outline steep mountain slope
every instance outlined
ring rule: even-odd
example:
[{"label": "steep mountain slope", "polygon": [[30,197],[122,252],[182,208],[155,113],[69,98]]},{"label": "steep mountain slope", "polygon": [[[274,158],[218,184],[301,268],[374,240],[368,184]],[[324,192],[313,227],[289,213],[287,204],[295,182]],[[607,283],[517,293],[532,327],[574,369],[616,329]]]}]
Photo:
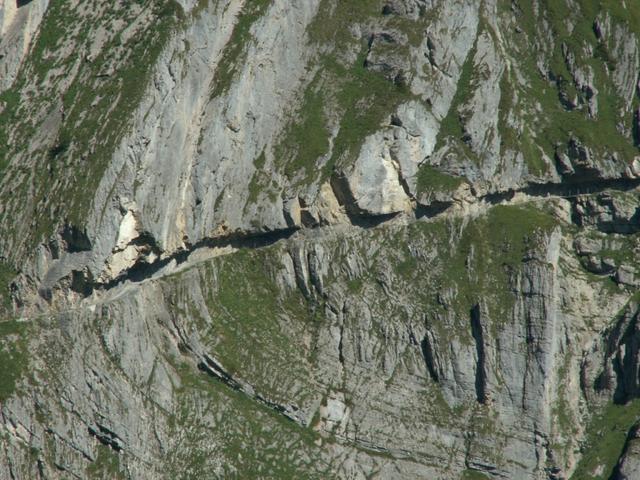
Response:
[{"label": "steep mountain slope", "polygon": [[638,251],[640,247],[639,62],[640,8],[628,1],[386,0],[151,0],[121,1],[0,0],[0,478],[528,478],[532,479],[637,478],[640,473],[637,422],[640,418]]}]

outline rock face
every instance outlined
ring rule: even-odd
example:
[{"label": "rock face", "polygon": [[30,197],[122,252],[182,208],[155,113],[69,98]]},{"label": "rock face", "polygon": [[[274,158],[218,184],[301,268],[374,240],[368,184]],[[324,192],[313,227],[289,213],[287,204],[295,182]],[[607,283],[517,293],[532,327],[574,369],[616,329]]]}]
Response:
[{"label": "rock face", "polygon": [[403,0],[145,0],[137,1],[0,1],[0,478],[407,478],[630,479],[639,476],[639,221],[638,47],[640,10],[632,2],[463,0],[447,1]]}]

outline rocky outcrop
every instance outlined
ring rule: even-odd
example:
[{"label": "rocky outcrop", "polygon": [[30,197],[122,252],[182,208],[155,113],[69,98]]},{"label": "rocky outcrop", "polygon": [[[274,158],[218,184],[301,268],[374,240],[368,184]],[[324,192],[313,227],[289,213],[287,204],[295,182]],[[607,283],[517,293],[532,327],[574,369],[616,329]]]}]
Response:
[{"label": "rocky outcrop", "polygon": [[616,468],[614,478],[621,480],[629,480],[640,475],[640,466],[638,463],[638,458],[640,458],[640,452],[638,449],[638,425],[636,424],[629,430],[624,452]]},{"label": "rocky outcrop", "polygon": [[4,2],[0,9],[0,272],[0,311],[7,312],[0,328],[0,426],[0,478],[170,478],[186,476],[285,478],[506,478],[543,479],[635,476],[639,356],[637,335],[638,241],[637,36],[634,5],[594,6],[589,2],[396,1],[229,1],[48,2]]},{"label": "rocky outcrop", "polygon": [[[39,25],[48,5],[48,0],[25,1],[17,0],[4,0],[0,6],[0,92],[10,87],[16,79],[19,70],[24,58],[27,54],[33,39],[37,34]],[[5,108],[1,104],[0,108]]]}]

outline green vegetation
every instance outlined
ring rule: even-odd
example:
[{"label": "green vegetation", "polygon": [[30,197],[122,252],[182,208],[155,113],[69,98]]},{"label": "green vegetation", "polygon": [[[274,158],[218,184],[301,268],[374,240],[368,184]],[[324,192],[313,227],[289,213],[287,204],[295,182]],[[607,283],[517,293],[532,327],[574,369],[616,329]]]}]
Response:
[{"label": "green vegetation", "polygon": [[[629,429],[640,419],[640,400],[636,399],[625,405],[610,403],[604,407],[602,411],[593,417],[587,431],[587,441],[580,461],[572,477],[579,480],[596,479],[610,479],[617,461],[623,450]],[[596,474],[599,469],[602,473]]]},{"label": "green vegetation", "polygon": [[350,2],[345,2],[337,0],[321,0],[316,18],[308,27],[308,34],[311,41],[331,48],[337,45],[343,47],[349,46],[355,41],[352,35],[347,28],[356,21],[366,21],[372,18],[380,19],[382,16],[382,3],[378,0],[358,0]]},{"label": "green vegetation", "polygon": [[518,206],[499,205],[491,208],[483,225],[484,230],[482,238],[498,252],[504,253],[503,262],[507,265],[514,266],[522,262],[525,252],[532,247],[535,236],[538,232],[548,233],[558,223],[553,217],[533,204]]},{"label": "green vegetation", "polygon": [[353,278],[355,279],[348,280],[347,283],[347,287],[348,291],[352,294],[356,294],[360,293],[363,287],[363,280],[360,278]]},{"label": "green vegetation", "polygon": [[405,252],[406,254],[403,259],[397,263],[395,267],[395,271],[402,276],[409,276],[413,274],[418,267],[418,263],[417,259],[412,256],[409,252]]},{"label": "green vegetation", "polygon": [[101,444],[97,446],[98,454],[96,460],[87,467],[87,475],[89,479],[98,478],[107,478],[111,480],[125,479],[126,477],[120,469],[120,461],[118,453],[113,450],[109,447]]},{"label": "green vegetation", "polygon": [[7,167],[9,163],[9,130],[3,125],[12,125],[16,121],[20,99],[20,95],[17,89],[11,89],[0,93],[0,179],[2,179],[2,173]]},{"label": "green vegetation", "polygon": [[[75,225],[82,225],[91,206],[95,191],[113,152],[130,126],[133,111],[138,105],[147,86],[157,59],[172,31],[179,26],[182,19],[182,9],[175,0],[140,0],[132,4],[106,3],[94,8],[86,8],[80,15],[69,2],[52,2],[45,14],[31,52],[21,69],[13,87],[0,98],[5,105],[0,114],[0,179],[4,174],[10,158],[29,152],[29,157],[19,169],[11,190],[0,199],[7,207],[8,214],[17,209],[31,216],[33,222],[23,240],[27,248],[51,235],[62,218]],[[95,39],[91,33],[104,26],[105,43],[93,58],[88,57]],[[34,137],[53,128],[54,141],[32,152]],[[147,22],[140,22],[141,15],[147,16]],[[128,30],[136,22],[140,27]],[[113,31],[113,25],[119,25],[119,31]],[[29,98],[19,99],[29,91]]]},{"label": "green vegetation", "polygon": [[549,232],[557,223],[552,217],[533,206],[497,206],[490,209],[487,215],[470,222],[464,229],[455,249],[442,252],[444,256],[440,259],[445,267],[441,279],[441,287],[456,285],[458,290],[456,301],[458,313],[466,320],[473,305],[486,302],[492,319],[508,318],[515,300],[514,293],[507,288],[513,274],[519,271],[527,251],[534,248],[540,236]]},{"label": "green vegetation", "polygon": [[337,106],[344,111],[340,125],[340,129],[334,143],[333,155],[325,169],[329,169],[337,164],[346,163],[355,160],[361,146],[367,136],[374,133],[381,126],[383,121],[403,102],[413,98],[407,87],[401,84],[391,83],[381,74],[368,71],[364,66],[366,48],[363,43],[359,58],[351,68],[344,68],[340,63],[327,59],[324,65],[325,70],[334,72],[335,78],[346,80],[341,86],[336,95]]},{"label": "green vegetation", "polygon": [[255,22],[261,18],[271,4],[273,0],[253,0],[244,4],[242,10],[239,14],[230,39],[226,46],[221,59],[217,67],[214,87],[211,93],[211,98],[215,98],[226,92],[229,88],[234,78],[244,61],[242,55],[246,55],[249,42],[253,37],[251,35],[251,29]]},{"label": "green vegetation", "polygon": [[619,242],[616,242],[609,246],[607,246],[598,252],[598,256],[604,259],[608,258],[614,261],[616,266],[619,266],[623,264],[634,265],[637,257],[633,249],[634,245],[632,239],[626,238],[621,238]]},{"label": "green vegetation", "polygon": [[[178,446],[167,456],[168,471],[174,473],[174,478],[197,478],[210,477],[214,471],[215,476],[241,478],[327,478],[326,466],[318,459],[317,434],[290,421],[280,414],[194,370],[193,366],[182,364],[176,367],[181,379],[181,388],[177,393],[179,410],[174,415],[171,422],[175,431],[174,437]],[[212,414],[217,419],[214,424],[196,418],[211,418]]]},{"label": "green vegetation", "polygon": [[[328,111],[338,122],[338,131],[330,158],[323,164],[321,179],[329,177],[336,166],[347,165],[354,161],[365,138],[376,131],[401,103],[414,98],[405,83],[386,79],[383,74],[368,70],[365,66],[369,38],[355,38],[349,31],[355,21],[364,22],[372,18],[380,22],[389,21],[382,16],[382,7],[379,1],[367,0],[348,2],[324,0],[320,6],[319,13],[307,30],[315,51],[326,52],[320,55],[318,72],[305,91],[301,109],[293,114],[281,144],[276,147],[276,157],[290,178],[299,172],[304,173],[300,181],[310,181],[316,173],[318,159],[329,152],[329,126]],[[346,61],[345,52],[358,52],[354,61]],[[395,53],[399,56],[408,56],[408,46]],[[415,41],[419,41],[418,36],[409,37]]]},{"label": "green vegetation", "polygon": [[492,477],[477,470],[467,469],[465,469],[462,474],[461,480],[486,480],[492,478]]},{"label": "green vegetation", "polygon": [[284,171],[288,178],[293,178],[296,173],[302,170],[307,178],[314,174],[316,162],[319,158],[327,153],[329,149],[329,132],[327,128],[327,118],[324,111],[324,104],[325,100],[322,95],[320,82],[316,80],[309,85],[305,92],[305,96],[299,110],[295,116],[297,120],[290,122],[285,140],[276,148],[276,157],[281,159],[285,158],[290,160],[284,165]]},{"label": "green vegetation", "polygon": [[0,321],[0,404],[9,397],[16,391],[16,385],[26,368],[28,363],[25,334],[27,329],[25,324],[14,321]]},{"label": "green vegetation", "polygon": [[[80,175],[73,191],[69,215],[70,222],[81,226],[91,204],[91,199],[101,177],[100,174],[109,162],[112,154],[119,141],[129,128],[133,111],[138,105],[151,77],[156,61],[181,15],[181,10],[178,4],[174,0],[150,3],[154,19],[144,32],[140,33],[139,37],[124,43],[120,32],[113,39],[111,45],[103,49],[99,55],[92,63],[97,65],[108,64],[109,57],[115,52],[123,51],[127,52],[126,58],[121,67],[108,81],[98,84],[96,89],[90,89],[76,81],[64,95],[66,118],[64,125],[59,134],[59,138],[69,138],[68,142],[73,145],[75,152],[92,152],[89,164],[90,168],[86,175]],[[94,75],[101,73],[94,69]]]},{"label": "green vegetation", "polygon": [[[484,215],[463,223],[462,219],[454,219],[429,222],[419,222],[408,227],[406,232],[401,235],[389,235],[379,247],[379,253],[373,256],[373,265],[368,267],[371,277],[365,288],[369,288],[382,273],[391,269],[396,276],[394,281],[401,285],[404,293],[418,303],[431,320],[448,318],[454,321],[454,326],[435,320],[432,327],[442,342],[455,336],[464,341],[472,342],[469,325],[471,309],[477,305],[484,305],[491,330],[499,329],[501,323],[511,321],[517,293],[512,287],[515,278],[521,270],[529,251],[535,251],[557,223],[553,217],[534,205],[495,206]],[[443,305],[440,297],[444,292],[450,299]],[[372,292],[367,292],[368,297],[375,296]]]},{"label": "green vegetation", "polygon": [[[522,154],[531,174],[540,176],[546,174],[549,167],[542,157],[553,158],[557,145],[566,145],[570,138],[576,138],[591,149],[597,157],[604,157],[607,152],[616,152],[627,162],[639,152],[631,140],[615,128],[620,124],[631,125],[631,111],[623,109],[624,102],[607,72],[616,69],[615,61],[611,53],[612,46],[597,38],[593,26],[598,15],[605,11],[611,15],[613,22],[626,25],[636,34],[640,33],[637,21],[640,16],[636,8],[626,8],[621,2],[580,0],[577,8],[566,1],[543,0],[537,8],[530,2],[515,2],[504,0],[498,3],[502,18],[515,18],[518,30],[506,45],[513,57],[518,59],[518,71],[524,74],[524,78],[517,77],[507,68],[501,80],[501,95],[498,115],[502,156],[508,151]],[[464,139],[464,107],[473,94],[475,87],[473,58],[475,54],[475,45],[464,63],[454,99],[448,114],[444,119],[438,136],[436,150],[448,143],[453,152],[478,162],[477,155],[471,151]],[[583,70],[590,68],[594,75],[594,84],[597,91],[597,115],[592,118],[587,108],[590,92],[584,91],[575,83],[563,47],[575,60],[576,66]],[[537,55],[528,55],[533,45],[539,45],[543,21],[549,24],[553,33],[553,48],[545,57],[548,61],[548,71],[540,72]],[[488,23],[481,19],[480,33],[485,29],[495,37]],[[578,108],[569,108],[566,100],[578,98]],[[519,125],[517,130],[510,118],[515,114]],[[575,22],[575,29],[567,25]]]},{"label": "green vegetation", "polygon": [[[522,33],[514,36],[511,48],[526,76],[527,84],[517,84],[514,78],[503,78],[503,93],[508,92],[501,108],[512,106],[513,89],[517,89],[519,101],[518,112],[535,112],[537,103],[541,108],[540,113],[526,113],[523,120],[529,130],[536,133],[535,141],[529,133],[515,134],[502,114],[499,128],[503,137],[503,147],[522,152],[532,173],[539,174],[544,171],[544,164],[540,161],[541,153],[534,145],[534,141],[552,159],[557,144],[566,144],[571,137],[575,137],[594,151],[598,157],[608,152],[617,152],[625,161],[634,157],[638,152],[631,139],[621,134],[616,127],[619,123],[630,124],[631,118],[630,113],[622,115],[622,101],[606,70],[614,67],[608,52],[609,46],[597,39],[593,26],[599,13],[606,11],[613,17],[615,23],[624,23],[633,31],[638,32],[638,10],[633,8],[624,8],[620,2],[580,0],[577,8],[565,1],[544,0],[537,15],[531,2],[518,2],[515,16],[518,27]],[[594,84],[598,91],[597,102],[598,108],[597,117],[590,117],[587,107],[588,93],[579,90],[575,84],[563,51],[563,44],[574,58],[576,65],[582,69],[590,67],[594,74]],[[550,24],[554,37],[554,46],[549,58],[549,72],[539,72],[535,56],[521,54],[529,51],[540,35],[543,18]],[[573,109],[563,107],[562,98],[580,98],[583,107]],[[504,16],[513,16],[511,8],[513,2],[505,0],[499,4]],[[576,23],[574,28],[569,31],[567,18]]]},{"label": "green vegetation", "polygon": [[529,129],[528,125],[525,125],[522,132],[518,132],[510,126],[508,119],[511,112],[515,109],[520,110],[517,104],[516,97],[517,93],[514,90],[512,83],[515,80],[510,77],[510,72],[506,71],[503,75],[500,82],[501,94],[498,114],[499,118],[498,124],[500,129],[501,141],[501,148],[500,152],[502,156],[506,155],[508,150],[519,152],[523,155],[525,161],[531,174],[541,176],[547,173],[548,166],[542,159],[543,152],[537,145]]},{"label": "green vegetation", "polygon": [[[201,319],[201,314],[190,307],[187,312],[191,318],[199,319],[199,328],[201,334],[225,369],[232,375],[239,375],[266,395],[275,400],[279,399],[294,384],[308,384],[305,394],[313,394],[315,388],[310,381],[311,353],[302,340],[306,331],[314,329],[312,307],[298,289],[288,292],[281,292],[273,274],[279,267],[278,255],[270,248],[254,250],[245,249],[228,256],[220,257],[200,271],[200,284],[204,287],[209,315]],[[176,283],[172,278],[170,290],[180,305],[189,294],[175,287]],[[282,398],[287,401],[302,402],[302,398]]]},{"label": "green vegetation", "polygon": [[219,346],[219,353],[224,358],[225,366],[233,373],[242,371],[244,364],[251,363],[251,358],[256,352],[251,349],[244,352],[237,347],[249,341],[257,345],[267,342],[276,343],[274,351],[287,352],[290,348],[289,339],[284,338],[277,322],[279,292],[277,287],[264,270],[266,257],[262,254],[254,254],[250,251],[243,250],[222,261],[217,269],[219,286],[210,300],[210,309],[220,317],[218,329],[222,329],[222,334],[225,339],[225,344]]},{"label": "green vegetation", "polygon": [[461,142],[461,146],[465,147],[466,152],[470,158],[475,158],[475,155],[463,140],[465,119],[460,110],[470,99],[476,86],[476,80],[474,74],[474,60],[476,53],[476,43],[474,43],[463,64],[452,102],[447,114],[441,123],[436,142],[436,150],[443,146],[444,141],[450,136]]},{"label": "green vegetation", "polygon": [[417,178],[417,190],[419,194],[427,193],[450,192],[455,190],[465,181],[460,177],[453,176],[442,172],[431,165],[425,164],[420,167]]},{"label": "green vegetation", "polygon": [[18,273],[4,261],[0,260],[0,322],[2,319],[3,311],[7,312],[11,309],[10,288],[10,284],[17,274]]},{"label": "green vegetation", "polygon": [[252,204],[257,202],[260,193],[265,191],[271,184],[272,180],[265,169],[266,159],[265,153],[263,151],[254,163],[256,170],[249,185],[249,196],[247,201],[247,205]]}]

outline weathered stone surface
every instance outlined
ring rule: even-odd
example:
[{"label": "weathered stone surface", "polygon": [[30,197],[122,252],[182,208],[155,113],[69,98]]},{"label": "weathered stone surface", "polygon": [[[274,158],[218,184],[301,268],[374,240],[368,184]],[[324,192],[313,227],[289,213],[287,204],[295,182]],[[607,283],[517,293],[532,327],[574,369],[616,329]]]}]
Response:
[{"label": "weathered stone surface", "polygon": [[640,451],[638,443],[639,435],[637,423],[630,430],[628,435],[624,453],[617,466],[616,478],[622,480],[630,480],[639,476],[640,476]]},{"label": "weathered stone surface", "polygon": [[640,395],[638,314],[639,188],[637,95],[638,39],[635,5],[603,6],[584,1],[534,2],[389,0],[380,2],[204,0],[4,2],[0,10],[0,478],[369,478],[464,479],[480,477],[542,479],[637,476],[637,399]]},{"label": "weathered stone surface", "polygon": [[30,47],[33,37],[37,34],[39,25],[48,5],[48,0],[38,0],[26,2],[15,0],[3,0],[0,4],[0,91],[3,91],[12,85],[16,78],[22,62]]}]

